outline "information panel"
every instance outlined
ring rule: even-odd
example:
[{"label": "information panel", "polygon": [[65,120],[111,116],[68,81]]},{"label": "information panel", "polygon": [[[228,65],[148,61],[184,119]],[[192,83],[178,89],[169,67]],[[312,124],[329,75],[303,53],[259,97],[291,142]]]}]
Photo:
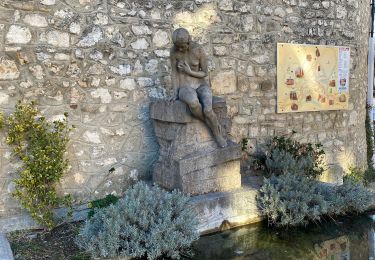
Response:
[{"label": "information panel", "polygon": [[350,47],[342,47],[315,45],[307,45],[283,43],[278,43],[277,48],[277,112],[280,113],[310,111],[333,110],[348,109],[349,91]]}]

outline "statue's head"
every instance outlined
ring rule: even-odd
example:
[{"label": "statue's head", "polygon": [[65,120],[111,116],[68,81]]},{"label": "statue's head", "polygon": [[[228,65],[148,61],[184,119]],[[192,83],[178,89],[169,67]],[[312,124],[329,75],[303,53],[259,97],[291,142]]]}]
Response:
[{"label": "statue's head", "polygon": [[191,39],[189,32],[185,29],[183,28],[179,28],[175,30],[172,35],[172,40],[174,44],[178,51],[182,52],[186,52],[188,50]]}]

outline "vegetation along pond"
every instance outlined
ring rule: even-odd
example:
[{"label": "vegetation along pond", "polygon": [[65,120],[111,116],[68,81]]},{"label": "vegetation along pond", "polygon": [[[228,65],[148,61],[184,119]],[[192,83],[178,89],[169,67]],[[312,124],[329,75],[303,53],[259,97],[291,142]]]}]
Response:
[{"label": "vegetation along pond", "polygon": [[294,228],[286,230],[273,229],[266,226],[266,224],[256,224],[201,237],[194,245],[195,254],[193,259],[250,259],[254,260],[259,259],[309,259],[350,260],[375,259],[374,238],[375,216],[375,212],[371,212],[360,216],[340,218],[332,221],[316,224],[312,224],[305,228]]}]

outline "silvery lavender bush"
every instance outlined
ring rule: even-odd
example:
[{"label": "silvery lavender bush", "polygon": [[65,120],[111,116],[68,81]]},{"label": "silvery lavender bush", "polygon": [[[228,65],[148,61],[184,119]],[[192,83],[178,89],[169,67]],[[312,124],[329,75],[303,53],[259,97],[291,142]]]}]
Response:
[{"label": "silvery lavender bush", "polygon": [[314,179],[320,175],[325,171],[327,166],[324,159],[325,153],[320,143],[312,144],[314,143],[301,143],[293,139],[292,136],[295,132],[293,132],[291,136],[275,136],[268,142],[265,145],[257,156],[254,166],[258,169],[263,169],[268,177],[272,175],[280,175],[286,173],[290,173],[303,174],[309,178]]},{"label": "silvery lavender bush", "polygon": [[322,214],[326,214],[328,205],[323,196],[319,192],[316,182],[302,175],[286,173],[277,177],[273,176],[269,179],[264,179],[264,184],[259,191],[257,198],[258,205],[262,214],[267,216],[269,224],[277,226],[291,226],[306,225],[311,221],[319,221]]},{"label": "silvery lavender bush", "polygon": [[294,226],[306,225],[310,222],[315,222],[320,221],[322,217],[328,216],[333,217],[341,215],[356,213],[361,213],[368,209],[371,204],[373,195],[361,183],[349,181],[340,186],[328,186],[317,182],[301,174],[297,174],[285,173],[287,174],[272,177],[264,180],[264,184],[259,191],[257,198],[258,205],[262,214],[266,216],[270,225],[287,227]]},{"label": "silvery lavender bush", "polygon": [[198,239],[199,235],[197,231],[197,220],[191,208],[188,204],[189,198],[178,191],[167,192],[156,186],[151,187],[142,182],[139,182],[125,192],[124,198],[106,208],[98,209],[92,218],[88,219],[80,231],[76,239],[78,246],[92,254],[93,257],[112,257],[117,256],[140,257],[147,257],[147,259],[155,259],[161,256],[165,256],[173,258],[179,258],[182,251],[188,250],[192,242]]},{"label": "silvery lavender bush", "polygon": [[365,187],[362,183],[355,181],[349,179],[349,180],[344,181],[344,184],[339,186],[334,187],[326,186],[319,186],[320,193],[323,195],[328,204],[328,210],[327,214],[332,216],[339,215],[349,214],[354,213],[362,213],[368,209],[371,206],[373,194],[368,190]]},{"label": "silvery lavender bush", "polygon": [[313,167],[314,163],[313,157],[309,155],[298,157],[293,156],[289,151],[281,150],[276,148],[270,152],[270,156],[266,158],[265,164],[268,171],[272,174],[278,175],[286,173],[293,173],[297,174],[306,173]]}]

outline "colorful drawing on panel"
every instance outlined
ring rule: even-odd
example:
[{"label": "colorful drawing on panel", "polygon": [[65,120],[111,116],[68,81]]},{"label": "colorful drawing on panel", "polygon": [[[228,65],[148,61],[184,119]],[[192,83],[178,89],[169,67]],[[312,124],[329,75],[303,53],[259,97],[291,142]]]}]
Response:
[{"label": "colorful drawing on panel", "polygon": [[278,113],[330,110],[335,110],[348,109],[349,94],[350,47],[344,47],[325,46],[315,45],[306,45],[282,43],[278,43],[277,48],[277,109]]}]

